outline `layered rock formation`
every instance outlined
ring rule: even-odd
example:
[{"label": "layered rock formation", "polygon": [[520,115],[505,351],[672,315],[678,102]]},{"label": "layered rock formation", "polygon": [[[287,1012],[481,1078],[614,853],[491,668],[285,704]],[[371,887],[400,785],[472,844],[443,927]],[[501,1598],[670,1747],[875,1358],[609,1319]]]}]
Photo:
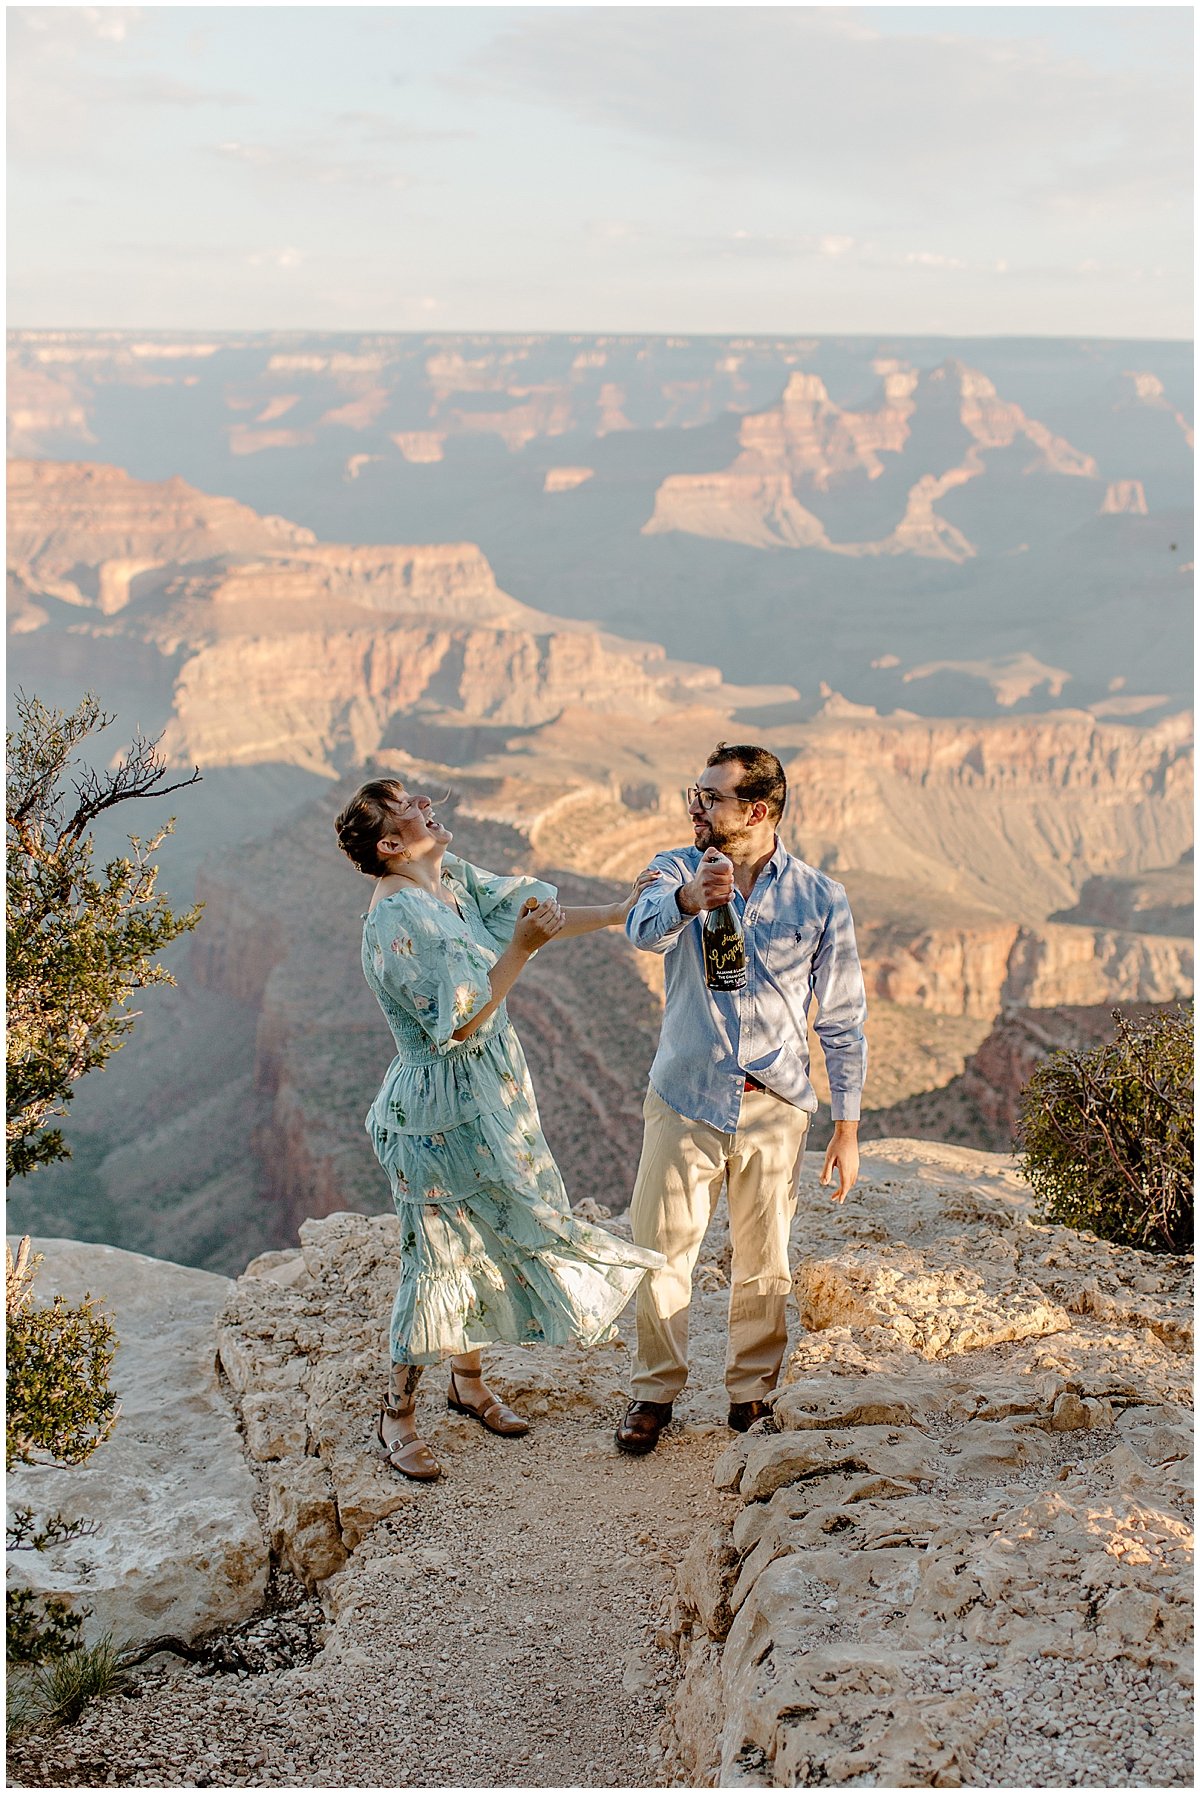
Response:
[{"label": "layered rock formation", "polygon": [[1191,1453],[1189,1261],[1155,1258],[1033,1223],[1006,1161],[894,1140],[869,1147],[865,1181],[840,1211],[808,1202],[802,1219],[795,1291],[805,1329],[774,1403],[774,1422],[735,1442],[716,1466],[716,1484],[738,1494],[735,1512],[698,1536],[681,1570],[677,1629],[686,1672],[675,1702],[675,1743],[682,1779],[699,1786],[1173,1784],[1186,1772],[1191,1533],[1185,1469]]},{"label": "layered rock formation", "polygon": [[[880,361],[883,390],[878,408],[864,413],[833,405],[822,381],[815,374],[793,373],[777,407],[744,418],[739,430],[740,454],[724,474],[670,475],[659,487],[646,535],[681,531],[764,547],[812,548],[848,556],[910,555],[961,562],[977,552],[967,536],[934,508],[947,493],[986,472],[985,455],[1023,443],[1034,451],[1022,473],[1098,478],[1097,463],[1011,403],[1000,400],[991,379],[958,361],[949,361],[923,376],[914,368]],[[799,493],[825,493],[857,480],[879,481],[888,469],[885,457],[901,467],[919,413],[936,435],[941,466],[909,481],[899,518],[883,537],[848,540],[802,506]]]},{"label": "layered rock formation", "polygon": [[178,478],[159,483],[136,481],[118,468],[89,463],[13,461],[8,468],[8,561],[15,574],[32,590],[110,614],[127,604],[131,578],[159,567],[277,552],[314,543],[313,533],[275,517],[262,517],[235,501],[199,493]]},{"label": "layered rock formation", "polygon": [[[773,674],[808,689],[824,678],[855,701],[910,705],[928,714],[988,714],[1009,701],[1021,656],[1070,678],[1064,701],[1103,704],[1114,676],[1126,678],[1125,697],[1187,702],[1183,569],[1190,567],[1191,451],[1180,424],[1191,382],[1184,345],[1148,345],[1134,374],[1120,345],[738,339],[360,337],[359,341],[244,335],[188,341],[114,333],[16,332],[9,343],[14,450],[120,462],[137,442],[140,470],[160,483],[181,472],[194,484],[300,520],[330,542],[475,541],[507,585],[540,610],[663,641],[672,655],[690,659],[696,642],[738,682]],[[593,469],[571,498],[547,502],[563,467]],[[146,568],[124,580],[131,607],[156,577]],[[934,663],[945,670],[903,687],[905,673]],[[121,601],[123,571],[114,565],[108,604]],[[872,664],[896,654],[892,679]],[[1036,701],[1062,701],[1043,681]],[[107,649],[95,661],[113,686]],[[1032,687],[1011,700],[1031,709]]]},{"label": "layered rock formation", "polygon": [[[159,653],[159,685],[170,682],[172,716],[163,746],[172,760],[204,766],[282,762],[327,775],[347,759],[357,763],[381,747],[393,718],[424,705],[525,728],[547,721],[573,705],[651,718],[699,701],[727,708],[741,699],[714,668],[669,661],[658,644],[629,642],[534,611],[501,593],[485,557],[470,543],[373,548],[318,544],[306,530],[194,491],[179,480],[159,487],[133,481],[115,468],[17,463],[10,487],[10,537],[18,628],[31,633],[50,621],[38,598],[52,597],[111,616],[133,607],[117,621],[92,625],[96,637]],[[756,695],[761,703],[793,699],[793,688],[764,686]]]},{"label": "layered rock formation", "polygon": [[858,869],[1033,921],[1065,906],[1054,892],[1076,889],[1091,874],[1168,865],[1186,849],[1191,839],[1192,718],[1180,715],[1149,729],[1131,729],[1070,712],[982,724],[909,718],[833,718],[773,734],[790,777],[792,824],[804,856],[848,876]]}]

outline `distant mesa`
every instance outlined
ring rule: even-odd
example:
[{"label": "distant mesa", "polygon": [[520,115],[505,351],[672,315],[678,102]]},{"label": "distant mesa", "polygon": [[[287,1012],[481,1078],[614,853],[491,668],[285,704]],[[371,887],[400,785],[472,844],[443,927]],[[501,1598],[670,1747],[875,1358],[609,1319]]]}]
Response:
[{"label": "distant mesa", "polygon": [[1085,478],[1099,477],[1096,462],[1036,421],[1028,418],[1019,406],[999,400],[992,380],[957,361],[949,361],[928,375],[929,390],[945,388],[957,406],[959,419],[982,449],[1008,448],[1023,436],[1038,452],[1025,471],[1044,471]]},{"label": "distant mesa", "polygon": [[263,408],[255,421],[260,427],[274,422],[291,410],[299,402],[300,394],[285,394],[272,397]]},{"label": "distant mesa", "polygon": [[1008,709],[1044,686],[1052,699],[1060,696],[1071,676],[1067,671],[1048,666],[1026,651],[1012,656],[988,660],[936,660],[911,668],[902,675],[905,684],[945,673],[981,680],[990,686],[1000,707]]},{"label": "distant mesa", "polygon": [[826,681],[821,681],[819,685],[819,693],[823,701],[817,714],[821,719],[842,718],[877,718],[878,712],[874,706],[852,702],[840,693],[832,689]]},{"label": "distant mesa", "polygon": [[230,454],[240,457],[274,449],[291,449],[310,446],[316,441],[316,428],[298,429],[259,428],[238,423],[229,427],[228,436]]},{"label": "distant mesa", "polygon": [[272,353],[267,364],[269,373],[351,374],[356,375],[375,373],[387,366],[388,356],[383,350],[378,353],[360,353],[337,351],[327,353],[307,351]]},{"label": "distant mesa", "polygon": [[1149,515],[1142,480],[1122,480],[1108,483],[1100,514],[1116,514]]},{"label": "distant mesa", "polygon": [[[978,552],[963,530],[940,515],[935,503],[955,488],[988,473],[986,455],[1024,441],[1035,451],[1022,472],[1098,478],[1096,461],[999,396],[991,379],[953,359],[925,374],[889,358],[874,362],[882,387],[880,403],[872,410],[847,410],[831,401],[822,379],[810,373],[792,372],[779,404],[741,420],[738,456],[725,473],[668,476],[657,490],[653,514],[642,530],[646,535],[679,531],[761,547],[808,548],[850,557],[907,555],[962,563]],[[924,472],[909,485],[901,517],[886,535],[870,539],[834,540],[825,522],[802,504],[797,493],[835,494],[858,483],[875,482],[902,465],[918,414],[938,428],[954,463],[940,473]]]},{"label": "distant mesa", "polygon": [[631,430],[634,426],[625,413],[626,395],[623,387],[614,383],[607,382],[601,385],[597,400],[598,421],[597,426],[597,435],[602,436],[619,431]]},{"label": "distant mesa", "polygon": [[545,475],[543,490],[547,493],[558,493],[575,489],[594,477],[594,469],[589,467],[569,466],[562,466],[548,469]]},{"label": "distant mesa", "polygon": [[344,475],[347,480],[357,479],[366,467],[374,463],[383,461],[384,457],[366,453],[361,453],[350,456],[345,463]]},{"label": "distant mesa", "polygon": [[390,439],[408,462],[416,464],[430,464],[439,462],[443,460],[446,437],[445,432],[416,431],[393,433]]},{"label": "distant mesa", "polygon": [[1160,378],[1150,372],[1127,370],[1120,376],[1119,393],[1116,403],[1117,410],[1138,407],[1167,412],[1181,431],[1189,448],[1194,448],[1194,429],[1182,412],[1171,405]]},{"label": "distant mesa", "polygon": [[787,472],[730,474],[674,475],[664,479],[656,494],[654,512],[641,531],[645,536],[676,531],[763,548],[810,547],[835,551],[820,520],[799,502]]},{"label": "distant mesa", "polygon": [[1171,706],[1172,700],[1167,694],[1121,694],[1094,702],[1088,706],[1089,712],[1099,718],[1130,718],[1144,716],[1153,711],[1166,711]]},{"label": "distant mesa", "polygon": [[8,564],[29,591],[110,615],[126,603],[130,579],[155,567],[211,561],[214,557],[274,554],[315,544],[313,532],[276,517],[263,517],[233,499],[205,495],[178,478],[156,483],[136,481],[119,468],[94,463],[11,461],[8,467]]}]

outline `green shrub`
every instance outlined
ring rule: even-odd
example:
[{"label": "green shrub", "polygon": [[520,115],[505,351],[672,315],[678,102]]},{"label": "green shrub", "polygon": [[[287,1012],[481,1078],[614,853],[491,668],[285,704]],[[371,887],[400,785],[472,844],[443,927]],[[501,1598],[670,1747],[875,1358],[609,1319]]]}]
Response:
[{"label": "green shrub", "polygon": [[1146,1250],[1179,1253],[1190,1251],[1193,1241],[1193,1017],[1190,1003],[1133,1025],[1114,1009],[1115,1037],[1087,1051],[1058,1050],[1037,1068],[1022,1092],[1015,1144],[1022,1171],[1037,1197],[1044,1219],[1091,1231],[1101,1238]]},{"label": "green shrub", "polygon": [[[111,1321],[88,1299],[74,1309],[59,1295],[45,1307],[34,1306],[34,1283],[41,1256],[32,1254],[28,1237],[21,1240],[16,1254],[6,1245],[7,1467],[17,1463],[75,1464],[84,1461],[108,1434],[116,1420],[117,1399],[107,1382],[117,1342]],[[25,1587],[6,1587],[6,1659],[9,1665],[42,1665],[79,1650],[82,1619],[60,1597],[40,1595]],[[6,1528],[6,1552],[45,1551],[92,1534],[94,1523],[57,1514],[38,1522],[30,1508],[17,1508]]]},{"label": "green shrub", "polygon": [[[42,1308],[33,1305],[33,1284],[41,1255],[31,1255],[27,1237],[21,1241],[16,1258],[6,1246],[6,1409],[7,1413],[6,1464],[40,1462],[81,1463],[111,1431],[116,1419],[117,1399],[107,1382],[117,1342],[112,1322],[88,1296],[74,1308],[60,1294]],[[38,1541],[31,1531],[29,1541],[36,1550],[51,1540]]]}]

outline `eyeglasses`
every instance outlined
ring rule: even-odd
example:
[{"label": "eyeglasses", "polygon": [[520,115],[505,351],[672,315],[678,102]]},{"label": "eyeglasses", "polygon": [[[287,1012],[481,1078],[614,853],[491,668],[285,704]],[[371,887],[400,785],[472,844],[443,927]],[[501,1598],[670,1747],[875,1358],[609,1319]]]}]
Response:
[{"label": "eyeglasses", "polygon": [[698,785],[694,785],[687,788],[684,793],[686,807],[690,810],[698,803],[704,812],[710,812],[717,802],[730,801],[745,803],[753,801],[740,798],[736,793],[723,793]]}]

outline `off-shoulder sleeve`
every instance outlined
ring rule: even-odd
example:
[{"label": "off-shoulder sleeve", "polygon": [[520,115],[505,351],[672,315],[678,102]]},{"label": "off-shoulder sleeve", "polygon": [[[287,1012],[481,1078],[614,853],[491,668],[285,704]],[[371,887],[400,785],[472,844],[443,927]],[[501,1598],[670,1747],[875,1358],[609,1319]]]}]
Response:
[{"label": "off-shoulder sleeve", "polygon": [[419,898],[396,902],[385,900],[372,911],[367,924],[371,969],[386,995],[414,1016],[439,1052],[450,1048],[454,1032],[491,1000],[489,974],[493,961],[486,950],[449,927],[441,927],[439,917]]},{"label": "off-shoulder sleeve", "polygon": [[527,899],[532,897],[541,902],[557,896],[557,887],[542,880],[524,875],[494,874],[447,854],[444,863],[452,876],[461,882],[476,905],[490,935],[502,948],[510,944],[516,922]]}]

